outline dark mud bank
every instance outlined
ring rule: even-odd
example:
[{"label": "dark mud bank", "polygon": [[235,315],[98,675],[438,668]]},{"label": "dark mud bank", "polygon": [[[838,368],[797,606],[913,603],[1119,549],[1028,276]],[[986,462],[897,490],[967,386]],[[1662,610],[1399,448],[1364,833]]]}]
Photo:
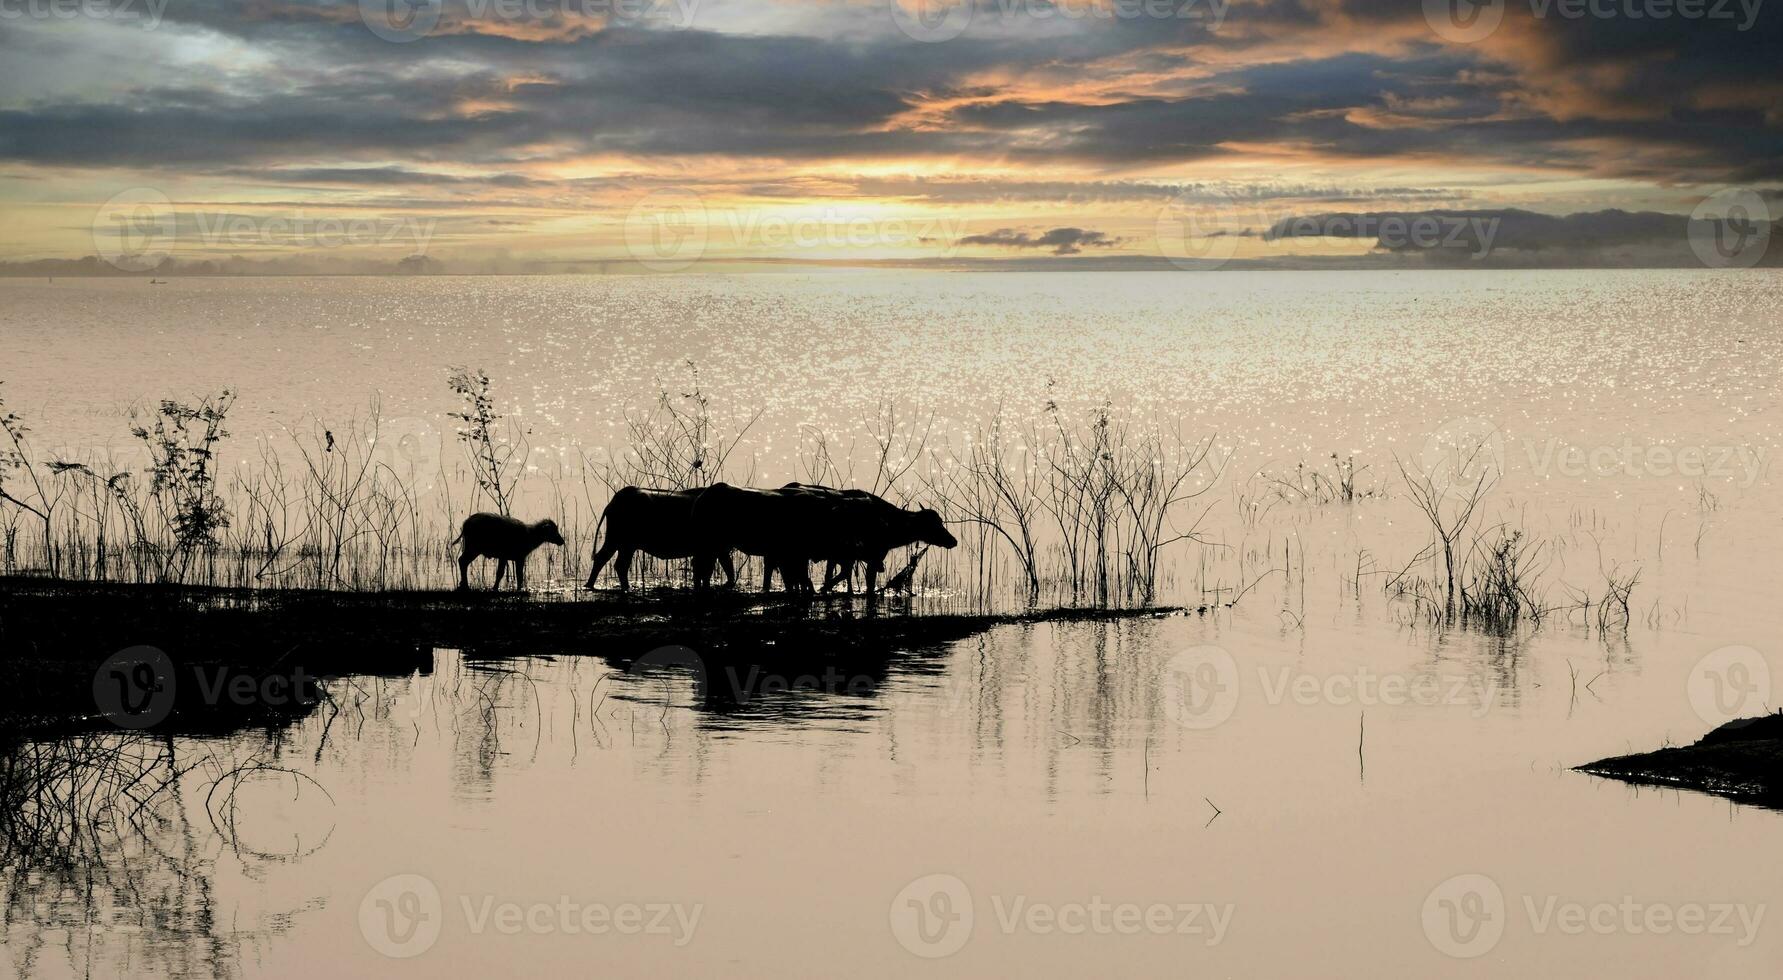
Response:
[{"label": "dark mud bank", "polygon": [[[1056,621],[1107,621],[1181,614],[1176,608],[1135,610],[1059,609],[1009,614],[926,613],[894,603],[868,610],[861,601],[793,602],[763,595],[722,591],[700,596],[670,589],[632,597],[600,593],[569,596],[436,592],[364,593],[47,582],[36,579],[0,578],[0,727],[32,730],[107,722],[95,705],[105,666],[123,652],[149,647],[165,653],[181,693],[170,717],[155,724],[156,731],[218,731],[294,717],[314,708],[320,680],[347,675],[398,676],[431,670],[434,649],[451,648],[481,662],[521,656],[597,655],[623,668],[666,647],[683,648],[706,665],[770,664],[780,671],[818,671],[832,666],[873,675],[895,654],[934,649],[1002,625]],[[126,672],[142,672],[132,653]]]},{"label": "dark mud bank", "polygon": [[1578,771],[1645,785],[1667,786],[1697,790],[1748,803],[1783,809],[1783,712],[1758,718],[1732,721],[1712,731],[1692,745],[1606,759],[1576,767]]}]

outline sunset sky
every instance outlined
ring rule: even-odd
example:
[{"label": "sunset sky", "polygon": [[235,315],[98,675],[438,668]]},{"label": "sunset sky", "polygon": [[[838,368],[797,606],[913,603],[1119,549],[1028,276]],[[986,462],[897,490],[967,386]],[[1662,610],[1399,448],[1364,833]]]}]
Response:
[{"label": "sunset sky", "polygon": [[[1388,258],[1380,216],[1462,211],[1491,226],[1500,260],[1516,264],[1635,264],[1683,255],[1683,216],[1719,193],[1783,212],[1783,12],[1746,0],[1519,0],[1457,13],[1441,3],[1346,0],[978,0],[976,7],[811,0],[447,0],[445,7],[265,0],[0,0],[0,263],[114,254],[352,264],[422,255],[456,271],[559,271],[638,261],[679,268],[695,261],[1019,261],[1109,268],[1150,258],[1266,261]],[[1315,223],[1294,234],[1282,223],[1310,215]]]}]

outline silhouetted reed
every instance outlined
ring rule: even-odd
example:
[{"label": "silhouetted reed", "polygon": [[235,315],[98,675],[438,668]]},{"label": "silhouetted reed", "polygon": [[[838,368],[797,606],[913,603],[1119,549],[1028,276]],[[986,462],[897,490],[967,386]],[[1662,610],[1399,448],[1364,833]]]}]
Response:
[{"label": "silhouetted reed", "polygon": [[[448,415],[456,434],[436,436],[414,457],[391,452],[397,440],[416,440],[414,419],[394,429],[375,398],[356,418],[320,419],[243,443],[228,434],[233,393],[161,405],[135,426],[135,454],[95,453],[79,459],[45,459],[34,452],[24,420],[0,407],[7,447],[0,462],[0,556],[6,572],[78,580],[367,591],[440,589],[455,583],[450,542],[467,513],[484,508],[556,518],[567,545],[537,553],[534,583],[580,582],[607,499],[623,486],[776,485],[787,480],[871,490],[902,506],[931,506],[957,528],[962,547],[893,555],[885,576],[906,591],[939,603],[982,607],[1002,603],[1128,607],[1154,605],[1169,591],[1223,607],[1278,582],[1290,623],[1304,615],[1307,567],[1294,527],[1313,518],[1308,508],[1359,506],[1389,494],[1359,479],[1368,467],[1333,452],[1322,465],[1262,470],[1221,495],[1213,493],[1231,457],[1211,436],[1189,437],[1176,425],[1099,405],[1075,411],[1050,401],[1032,415],[1000,411],[963,428],[881,403],[850,436],[803,426],[789,472],[764,480],[762,461],[742,447],[758,416],[721,423],[692,363],[684,379],[623,414],[625,438],[616,445],[558,455],[537,450],[485,372],[456,368],[445,381],[462,405]],[[1385,590],[1436,624],[1468,621],[1498,632],[1538,624],[1551,609],[1540,599],[1549,550],[1509,526],[1479,533],[1475,520],[1496,479],[1487,469],[1446,480],[1399,463],[1404,496],[1430,530],[1430,544],[1389,572],[1355,558],[1355,592],[1364,574],[1385,576]],[[1638,576],[1623,574],[1590,594],[1592,623],[1629,619],[1628,596]],[[641,585],[690,585],[687,564],[639,556],[632,573]],[[1229,502],[1236,514],[1235,539],[1218,527],[1215,508]],[[745,558],[738,577],[760,579]]]},{"label": "silhouetted reed", "polygon": [[1515,630],[1526,621],[1538,625],[1547,611],[1534,591],[1534,582],[1540,571],[1542,545],[1527,539],[1521,531],[1506,531],[1500,528],[1496,539],[1475,541],[1460,594],[1460,616],[1477,622],[1490,631],[1504,633]]}]

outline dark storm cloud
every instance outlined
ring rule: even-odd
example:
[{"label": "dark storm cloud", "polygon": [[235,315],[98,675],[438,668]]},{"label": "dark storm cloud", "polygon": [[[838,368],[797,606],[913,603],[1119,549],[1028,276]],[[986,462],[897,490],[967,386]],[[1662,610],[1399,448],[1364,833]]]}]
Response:
[{"label": "dark storm cloud", "polygon": [[[895,198],[939,204],[1005,203],[1009,202],[1096,203],[1166,202],[1181,195],[1219,193],[1218,189],[1201,185],[1123,181],[1055,181],[958,178],[862,177],[845,182],[846,193],[882,198]],[[1396,186],[1345,188],[1323,185],[1283,184],[1253,188],[1248,196],[1255,200],[1290,199],[1303,202],[1365,198],[1372,200],[1449,200],[1467,196],[1467,192],[1444,188]],[[779,190],[788,195],[810,193],[809,187],[793,184]]]},{"label": "dark storm cloud", "polygon": [[[455,161],[485,164],[596,152],[741,155],[780,158],[982,151],[996,153],[998,140],[991,134],[924,133],[884,127],[907,109],[926,81],[940,86],[955,69],[933,46],[832,44],[791,37],[732,37],[694,31],[616,31],[515,61],[514,76],[451,65],[356,66],[354,70],[301,79],[257,95],[164,87],[143,89],[118,102],[35,104],[0,111],[0,159],[56,164],[152,166],[302,159]],[[467,100],[490,106],[474,113],[448,111]],[[380,54],[403,50],[382,44]]]},{"label": "dark storm cloud", "polygon": [[437,186],[468,186],[502,188],[532,188],[553,186],[554,182],[541,180],[520,174],[502,173],[474,176],[464,176],[389,166],[348,168],[334,167],[291,168],[228,168],[217,172],[221,175],[265,182],[292,185],[314,184],[358,186],[409,186],[419,184]]},{"label": "dark storm cloud", "polygon": [[[894,30],[883,5],[813,5],[808,35],[647,29],[557,12],[534,24],[472,18],[465,3],[450,4],[441,32],[410,45],[385,44],[364,27],[356,2],[193,0],[167,7],[168,32],[231,39],[279,64],[281,70],[220,80],[143,77],[130,91],[35,98],[20,84],[0,99],[0,160],[47,166],[196,170],[291,184],[485,186],[531,189],[530,178],[504,173],[529,163],[615,153],[637,158],[728,157],[768,160],[946,158],[1135,169],[1230,157],[1240,145],[1339,159],[1416,158],[1434,167],[1507,165],[1671,182],[1768,181],[1783,174],[1783,88],[1774,54],[1783,47],[1778,11],[1763,10],[1742,30],[1740,21],[1532,18],[1529,0],[1511,0],[1499,35],[1473,46],[1447,44],[1424,24],[1422,3],[1333,0],[1234,0],[1218,27],[1189,20],[1011,20],[987,0],[964,37],[938,44],[915,43]],[[1135,70],[1185,76],[1144,91],[1073,95],[1072,81],[1122,81]],[[1087,182],[1085,200],[1142,199],[1155,193],[1149,185]],[[984,81],[1032,74],[1066,81],[1027,89]],[[1266,46],[1300,53],[1245,61],[1245,51]],[[451,166],[496,170],[488,177],[438,175]],[[915,122],[910,113],[944,98],[953,104]],[[0,32],[0,60],[18,40]]]},{"label": "dark storm cloud", "polygon": [[965,246],[992,246],[1019,249],[1050,249],[1054,255],[1077,255],[1085,248],[1104,248],[1118,244],[1119,240],[1102,232],[1071,227],[1061,227],[1049,230],[1037,236],[1011,229],[1000,229],[988,234],[964,236],[956,243]]}]

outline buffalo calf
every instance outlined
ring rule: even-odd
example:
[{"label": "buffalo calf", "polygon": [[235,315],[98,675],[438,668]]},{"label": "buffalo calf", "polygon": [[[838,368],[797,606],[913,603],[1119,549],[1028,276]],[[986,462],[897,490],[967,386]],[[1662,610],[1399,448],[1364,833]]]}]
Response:
[{"label": "buffalo calf", "polygon": [[468,566],[478,557],[489,557],[498,561],[493,587],[499,589],[509,561],[515,565],[516,588],[523,590],[525,586],[525,562],[530,553],[543,544],[564,545],[564,540],[553,520],[547,519],[528,524],[507,516],[489,513],[475,513],[465,519],[459,536],[454,542],[462,541],[463,549],[458,560],[460,571],[459,590],[468,590]]}]

